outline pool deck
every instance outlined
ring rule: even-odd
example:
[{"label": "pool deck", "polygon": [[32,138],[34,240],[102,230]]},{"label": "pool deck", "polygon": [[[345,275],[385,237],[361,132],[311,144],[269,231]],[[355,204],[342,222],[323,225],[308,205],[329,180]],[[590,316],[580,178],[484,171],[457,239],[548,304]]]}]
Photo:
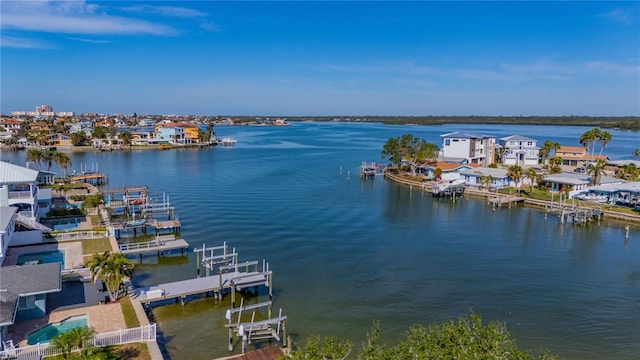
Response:
[{"label": "pool deck", "polygon": [[79,267],[83,262],[82,246],[80,242],[61,242],[57,243],[16,247],[10,247],[7,252],[7,255],[2,266],[7,266],[16,265],[18,257],[23,254],[35,253],[40,252],[54,250],[63,250],[65,255],[65,269],[71,269]]},{"label": "pool deck", "polygon": [[10,336],[18,346],[26,346],[29,334],[51,323],[59,322],[71,316],[88,315],[88,326],[99,333],[104,332],[115,331],[126,327],[120,304],[118,303],[111,303],[109,304],[89,306],[66,310],[54,311],[42,318],[21,321],[9,327]]}]

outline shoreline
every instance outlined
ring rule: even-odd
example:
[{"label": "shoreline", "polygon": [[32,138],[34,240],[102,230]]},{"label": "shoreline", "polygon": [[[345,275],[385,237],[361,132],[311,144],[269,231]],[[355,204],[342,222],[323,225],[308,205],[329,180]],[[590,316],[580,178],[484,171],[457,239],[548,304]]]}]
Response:
[{"label": "shoreline", "polygon": [[[43,147],[46,148],[55,148],[55,151],[68,152],[74,153],[77,152],[117,152],[128,151],[132,152],[137,151],[163,151],[181,149],[198,149],[203,148],[216,147],[217,143],[213,142],[206,144],[195,144],[179,145],[173,144],[168,148],[162,148],[161,145],[143,145],[121,146],[117,148],[98,148],[89,145],[79,146],[55,146]],[[27,151],[32,148],[38,148],[36,147],[29,147],[21,149],[11,149],[6,146],[1,146],[2,150],[7,151],[16,152]]]},{"label": "shoreline", "polygon": [[[511,199],[512,201],[519,200],[526,206],[538,209],[545,210],[548,206],[553,205],[548,201],[528,198],[515,195],[509,195],[497,193],[490,193],[490,192],[469,187],[466,187],[462,196],[467,195],[479,199],[487,200],[491,198]],[[603,220],[630,223],[640,227],[640,215],[629,214],[605,209],[600,209],[604,212]],[[409,188],[417,187],[425,191],[431,191],[433,186],[431,183],[425,183],[402,178],[389,173],[385,173],[384,178],[395,183],[411,186]],[[586,203],[578,200],[580,205]],[[584,206],[585,208],[590,206]]]}]

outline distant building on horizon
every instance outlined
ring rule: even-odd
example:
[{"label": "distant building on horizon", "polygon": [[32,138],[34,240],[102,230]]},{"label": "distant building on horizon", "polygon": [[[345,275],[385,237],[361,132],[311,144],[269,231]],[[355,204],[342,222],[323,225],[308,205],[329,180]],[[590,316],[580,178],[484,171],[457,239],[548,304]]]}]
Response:
[{"label": "distant building on horizon", "polygon": [[35,111],[12,111],[11,116],[41,116],[45,117],[60,116],[60,117],[75,116],[74,112],[53,112],[53,106],[46,104],[41,105],[37,106]]}]

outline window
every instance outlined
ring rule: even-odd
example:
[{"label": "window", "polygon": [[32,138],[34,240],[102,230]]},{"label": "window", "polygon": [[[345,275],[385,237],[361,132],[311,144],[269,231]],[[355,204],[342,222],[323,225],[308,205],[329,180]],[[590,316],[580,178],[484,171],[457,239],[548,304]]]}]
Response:
[{"label": "window", "polygon": [[445,139],[445,146],[449,146],[450,144],[450,139]]}]

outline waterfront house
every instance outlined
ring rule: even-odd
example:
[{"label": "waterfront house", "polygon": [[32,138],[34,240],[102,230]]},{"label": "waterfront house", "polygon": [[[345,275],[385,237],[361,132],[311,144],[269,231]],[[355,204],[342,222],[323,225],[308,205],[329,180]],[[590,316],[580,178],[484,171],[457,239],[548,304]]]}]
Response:
[{"label": "waterfront house", "polygon": [[4,128],[6,132],[7,131],[13,134],[16,134],[22,129],[23,125],[23,121],[12,119],[6,119],[1,121],[0,122],[0,126]]},{"label": "waterfront house", "polygon": [[536,145],[537,141],[533,139],[518,135],[511,135],[513,136],[504,137],[499,139],[501,163],[505,165],[537,165],[539,160],[539,149]]},{"label": "waterfront house", "polygon": [[133,131],[131,134],[131,143],[134,145],[149,145],[148,141],[153,138],[153,131]]},{"label": "waterfront house", "polygon": [[466,132],[454,132],[441,135],[441,155],[445,157],[458,158],[463,158],[467,164],[475,164],[483,166],[491,165],[494,161],[495,139],[494,137]]},{"label": "waterfront house", "polygon": [[0,206],[0,266],[4,262],[4,258],[6,257],[8,246],[15,229],[14,215],[18,212],[16,207]]},{"label": "waterfront house", "polygon": [[35,219],[39,217],[38,196],[38,191],[37,180],[39,172],[35,170],[24,167],[3,161],[0,161],[0,206],[14,206],[20,209],[20,214],[30,217]]},{"label": "waterfront house", "polygon": [[505,169],[499,168],[478,167],[460,172],[461,179],[465,180],[466,184],[473,187],[484,187],[482,180],[483,177],[488,177],[490,181],[489,188],[495,190],[502,189],[511,186],[511,180],[508,175],[508,171]]},{"label": "waterfront house", "polygon": [[183,127],[177,126],[173,123],[163,124],[156,126],[155,133],[157,139],[163,140],[167,140],[171,143],[183,143],[185,135]]},{"label": "waterfront house", "polygon": [[2,281],[0,285],[0,342],[4,350],[11,348],[14,344],[9,338],[8,327],[18,321],[44,317],[47,313],[46,294],[62,291],[61,262],[47,263],[18,266],[6,266],[0,267],[0,277]]},{"label": "waterfront house", "polygon": [[68,134],[62,133],[57,133],[59,134],[54,134],[50,136],[50,140],[49,143],[55,146],[67,146],[65,147],[72,146],[72,144],[71,135],[67,133]]},{"label": "waterfront house", "polygon": [[562,146],[557,150],[555,152],[555,157],[561,158],[562,162],[561,165],[565,166],[574,167],[582,167],[587,165],[590,163],[594,163],[600,160],[607,161],[608,157],[605,155],[600,155],[588,154],[588,150],[584,147],[572,146]]},{"label": "waterfront house", "polygon": [[183,139],[183,143],[187,144],[194,143],[198,143],[199,141],[198,131],[199,129],[197,125],[193,124],[184,123],[180,123],[175,126],[181,127],[183,131],[184,135]]},{"label": "waterfront house", "polygon": [[435,178],[436,170],[440,169],[441,173],[440,178],[443,180],[451,180],[460,178],[459,172],[466,171],[472,169],[477,166],[474,165],[444,162],[438,162],[435,164],[425,164],[417,166],[416,173],[423,175],[427,178],[431,179]]},{"label": "waterfront house", "polygon": [[542,182],[547,188],[549,191],[566,193],[570,198],[577,194],[587,191],[587,188],[591,182],[591,178],[588,174],[572,173],[558,173],[545,176]]}]

